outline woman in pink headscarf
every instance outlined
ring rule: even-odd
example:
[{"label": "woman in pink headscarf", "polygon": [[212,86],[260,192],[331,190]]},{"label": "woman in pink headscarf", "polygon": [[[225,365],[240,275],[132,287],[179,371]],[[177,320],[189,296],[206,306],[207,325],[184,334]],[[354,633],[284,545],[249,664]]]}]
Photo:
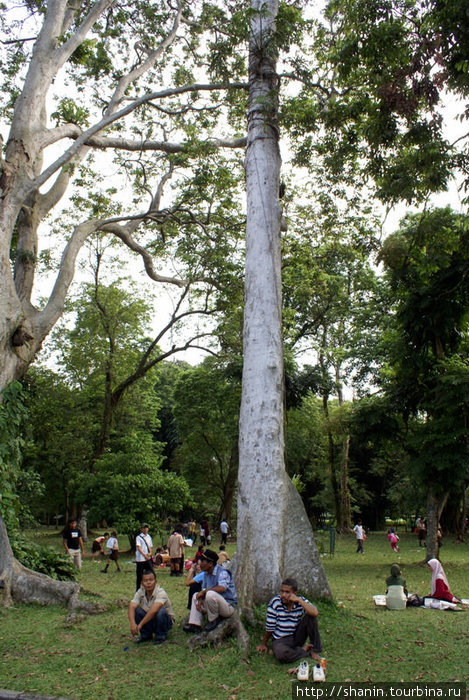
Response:
[{"label": "woman in pink headscarf", "polygon": [[434,598],[454,603],[460,603],[461,601],[451,593],[445,573],[442,564],[436,559],[432,559],[427,562],[427,565],[432,572],[431,589],[431,597]]}]

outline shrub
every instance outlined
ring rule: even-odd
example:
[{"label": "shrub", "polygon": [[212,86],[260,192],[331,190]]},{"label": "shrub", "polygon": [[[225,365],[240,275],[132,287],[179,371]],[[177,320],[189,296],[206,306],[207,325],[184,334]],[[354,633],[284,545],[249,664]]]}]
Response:
[{"label": "shrub", "polygon": [[58,553],[50,547],[36,545],[29,542],[20,536],[14,535],[11,539],[11,546],[15,557],[26,567],[57,580],[75,580],[75,570],[72,563],[68,557]]}]

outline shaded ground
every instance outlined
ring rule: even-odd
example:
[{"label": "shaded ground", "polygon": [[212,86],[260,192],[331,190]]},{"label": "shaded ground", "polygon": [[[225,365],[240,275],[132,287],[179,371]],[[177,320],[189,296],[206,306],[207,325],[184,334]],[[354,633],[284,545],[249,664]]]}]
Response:
[{"label": "shaded ground", "polygon": [[[133,595],[135,574],[129,555],[121,557],[122,574],[100,574],[101,565],[86,559],[78,580],[93,600],[97,592],[112,606],[106,614],[86,618],[70,628],[65,625],[65,610],[57,607],[21,606],[0,610],[0,652],[2,656],[1,686],[15,690],[87,700],[109,700],[157,698],[163,700],[282,700],[291,698],[291,682],[284,667],[270,657],[261,657],[254,653],[249,664],[241,663],[235,642],[231,640],[218,649],[202,649],[192,653],[186,647],[187,638],[178,625],[173,629],[169,642],[159,647],[148,645],[134,646],[129,633],[125,601]],[[355,554],[354,538],[350,536],[338,537],[335,557],[324,556],[323,560],[335,598],[334,604],[319,602],[321,634],[328,663],[327,681],[464,681],[469,675],[469,611],[458,613],[413,609],[392,612],[374,607],[373,593],[384,593],[384,582],[391,564],[397,561],[383,533],[369,536],[363,556]],[[430,577],[423,564],[424,550],[417,547],[414,535],[402,535],[400,562],[410,591],[428,594]],[[446,542],[440,554],[453,592],[469,598],[469,546]],[[182,578],[170,578],[168,569],[159,569],[159,580],[172,599],[178,620],[182,620],[186,613],[187,590]],[[259,610],[259,626],[251,631],[253,649],[262,636],[263,610]],[[41,538],[60,548],[60,538],[50,534]],[[231,543],[228,550],[234,552],[235,545]]]}]

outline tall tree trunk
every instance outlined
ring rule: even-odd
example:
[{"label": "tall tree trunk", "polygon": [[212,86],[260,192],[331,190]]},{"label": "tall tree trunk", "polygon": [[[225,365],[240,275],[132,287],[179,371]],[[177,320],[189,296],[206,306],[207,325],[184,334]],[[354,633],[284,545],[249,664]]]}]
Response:
[{"label": "tall tree trunk", "polygon": [[468,513],[468,498],[467,500],[468,483],[464,481],[462,488],[461,508],[460,515],[458,519],[457,530],[457,540],[463,542],[464,540],[464,535],[466,531],[466,520]]},{"label": "tall tree trunk", "polygon": [[328,399],[327,393],[323,393],[322,401],[323,405],[323,410],[326,421],[328,441],[328,455],[331,487],[334,501],[336,526],[338,527],[342,520],[342,504],[339,484],[335,466],[335,452],[332,431],[329,418]]},{"label": "tall tree trunk", "polygon": [[[337,528],[340,533],[351,532],[351,505],[349,481],[349,462],[350,434],[344,433],[342,439],[341,465],[340,470],[340,519],[337,517]],[[336,363],[335,370],[335,381],[339,405],[342,409],[344,402],[342,387],[342,381],[340,373],[340,365]]]},{"label": "tall tree trunk", "polygon": [[340,495],[341,493],[341,519],[338,523],[338,530],[343,533],[351,531],[351,507],[349,481],[349,459],[350,435],[344,435],[342,441],[342,453],[341,476]]},{"label": "tall tree trunk", "polygon": [[224,483],[223,502],[220,514],[220,521],[224,519],[231,522],[233,504],[238,474],[239,453],[238,440],[231,450],[228,472]]},{"label": "tall tree trunk", "polygon": [[433,558],[438,558],[439,550],[437,538],[439,513],[439,502],[430,485],[427,492],[426,526],[426,557],[427,561]]},{"label": "tall tree trunk", "polygon": [[278,142],[278,78],[276,70],[275,23],[279,0],[252,0],[252,9],[249,66],[248,142],[245,162],[247,198],[247,209],[243,376],[240,421],[240,453],[238,499],[238,547],[235,576],[242,609],[249,614],[254,604],[264,601],[279,591],[282,578],[287,575],[296,577],[302,590],[310,595],[330,597],[330,592],[302,501],[286,473],[284,462],[284,388],[282,326],[280,228],[281,212],[278,199],[280,162]]}]

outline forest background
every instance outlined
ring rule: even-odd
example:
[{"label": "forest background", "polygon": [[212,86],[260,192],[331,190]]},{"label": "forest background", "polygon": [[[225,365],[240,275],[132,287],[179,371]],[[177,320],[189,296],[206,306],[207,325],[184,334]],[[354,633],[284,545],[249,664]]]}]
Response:
[{"label": "forest background", "polygon": [[[58,523],[86,508],[91,526],[104,522],[131,537],[144,519],[156,530],[164,521],[207,517],[216,524],[223,516],[236,528],[239,405],[241,393],[244,240],[243,167],[247,89],[247,42],[253,10],[248,3],[89,3],[67,14],[54,12],[65,3],[4,5],[2,55],[3,77],[2,131],[6,141],[2,174],[1,287],[1,513],[12,535],[33,522]],[[280,2],[273,44],[279,53],[280,106],[278,127],[285,159],[281,177],[283,318],[287,469],[315,528],[328,524],[346,532],[359,515],[372,530],[383,526],[387,517],[409,519],[426,512],[429,525],[463,538],[467,514],[468,462],[468,221],[465,212],[467,137],[445,137],[445,101],[453,94],[464,102],[468,89],[468,18],[462,2],[364,2],[337,0],[326,5],[324,16],[311,18],[311,3]],[[431,208],[431,195],[445,190],[455,178],[461,188],[461,209]],[[388,211],[403,201],[410,210],[392,234],[384,236],[379,201]],[[66,28],[53,49],[40,44],[58,15]],[[191,348],[202,349],[208,357],[194,367],[177,356]],[[27,90],[32,67],[49,76],[42,89]],[[460,122],[467,124],[467,110],[461,106]]]}]

